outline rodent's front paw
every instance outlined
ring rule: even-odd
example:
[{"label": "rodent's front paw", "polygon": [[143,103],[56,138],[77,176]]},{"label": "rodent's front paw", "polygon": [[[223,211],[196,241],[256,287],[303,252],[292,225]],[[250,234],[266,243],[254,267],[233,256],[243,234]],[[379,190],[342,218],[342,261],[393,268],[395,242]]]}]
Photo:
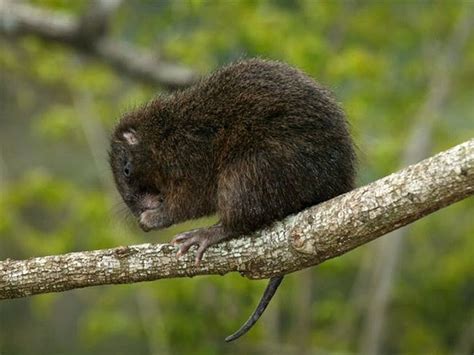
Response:
[{"label": "rodent's front paw", "polygon": [[228,238],[228,234],[225,232],[220,224],[209,227],[196,229],[182,233],[174,237],[171,243],[180,246],[177,255],[178,257],[187,253],[191,246],[196,245],[198,246],[195,259],[195,265],[199,266],[205,252],[209,246],[216,244],[223,240]]},{"label": "rodent's front paw", "polygon": [[161,208],[153,209],[146,210],[140,214],[138,219],[139,225],[143,231],[147,232],[153,229],[165,228],[171,225],[171,224],[166,217],[163,212]]}]

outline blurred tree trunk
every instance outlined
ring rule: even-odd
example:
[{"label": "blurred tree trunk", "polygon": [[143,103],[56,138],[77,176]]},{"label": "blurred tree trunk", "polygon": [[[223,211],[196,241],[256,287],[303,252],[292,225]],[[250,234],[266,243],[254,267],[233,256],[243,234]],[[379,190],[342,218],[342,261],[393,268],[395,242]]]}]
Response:
[{"label": "blurred tree trunk", "polygon": [[293,301],[293,306],[296,322],[293,328],[293,333],[292,338],[297,346],[298,346],[297,353],[303,355],[313,353],[311,346],[311,338],[313,319],[312,310],[316,301],[313,292],[315,281],[314,282],[315,274],[314,269],[306,269],[299,272],[296,276],[296,286],[294,290],[295,297]]},{"label": "blurred tree trunk", "polygon": [[[451,37],[445,48],[444,55],[440,57],[434,66],[428,93],[425,101],[415,118],[415,124],[402,159],[401,166],[406,166],[420,161],[430,153],[433,128],[441,113],[446,103],[452,88],[452,74],[456,67],[459,60],[462,56],[464,47],[468,40],[474,20],[472,14],[472,2],[456,23]],[[384,332],[387,328],[386,321],[396,272],[402,253],[405,236],[409,233],[410,227],[404,227],[393,232],[388,236],[376,242],[373,250],[374,260],[372,284],[368,290],[370,295],[366,298],[368,307],[367,313],[362,330],[360,352],[369,355],[381,353]]]}]

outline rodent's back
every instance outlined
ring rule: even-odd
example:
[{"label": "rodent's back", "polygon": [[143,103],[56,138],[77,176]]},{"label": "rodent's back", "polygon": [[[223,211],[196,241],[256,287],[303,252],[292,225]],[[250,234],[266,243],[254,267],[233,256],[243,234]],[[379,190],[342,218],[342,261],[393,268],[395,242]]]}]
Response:
[{"label": "rodent's back", "polygon": [[327,140],[350,139],[344,114],[334,100],[330,92],[300,71],[283,63],[258,59],[251,59],[229,65],[220,69],[198,84],[176,95],[170,102],[174,111],[179,113],[173,120],[179,118],[181,125],[191,127],[198,132],[200,127],[211,135],[210,139],[218,138],[220,142],[228,144],[234,135],[240,142],[244,137],[255,144],[263,139],[267,143],[272,144],[272,139],[277,139],[281,143],[287,142],[290,148],[292,139],[309,141],[311,145],[328,144]]},{"label": "rodent's back", "polygon": [[262,124],[267,125],[272,118],[274,123],[284,124],[290,122],[300,123],[310,121],[316,123],[318,114],[328,110],[334,111],[338,110],[337,105],[327,106],[333,103],[330,92],[316,83],[302,72],[283,63],[256,59],[252,59],[231,64],[220,69],[196,85],[176,95],[175,103],[179,104],[183,119],[187,121],[191,120],[198,124],[208,123],[212,125],[246,124],[255,125]]}]

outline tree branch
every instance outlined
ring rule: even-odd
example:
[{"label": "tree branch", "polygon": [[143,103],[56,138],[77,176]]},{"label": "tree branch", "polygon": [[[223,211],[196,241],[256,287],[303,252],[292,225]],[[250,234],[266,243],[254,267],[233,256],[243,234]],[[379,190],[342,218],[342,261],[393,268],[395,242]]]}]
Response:
[{"label": "tree branch", "polygon": [[[0,33],[7,37],[33,35],[44,40],[66,45],[80,52],[101,60],[110,66],[120,75],[124,74],[130,77],[150,84],[162,86],[168,89],[174,89],[189,86],[197,79],[197,75],[191,70],[183,66],[166,62],[159,59],[149,51],[134,47],[127,43],[110,38],[107,34],[110,12],[120,3],[112,0],[104,1],[96,1],[83,17],[76,17],[41,9],[36,7],[6,0],[0,0]],[[112,2],[113,7],[108,3]]]},{"label": "tree branch", "polygon": [[223,275],[229,272],[237,271],[250,278],[267,278],[274,275],[290,273],[317,264],[345,253],[386,233],[416,220],[439,209],[474,194],[474,138],[462,144],[384,178],[301,212],[252,235],[232,240],[209,248],[200,267],[195,267],[193,251],[178,260],[175,247],[169,244],[145,244],[52,256],[40,257],[18,261],[8,259],[0,263],[0,300],[98,285],[128,283],[168,278],[216,274]]}]

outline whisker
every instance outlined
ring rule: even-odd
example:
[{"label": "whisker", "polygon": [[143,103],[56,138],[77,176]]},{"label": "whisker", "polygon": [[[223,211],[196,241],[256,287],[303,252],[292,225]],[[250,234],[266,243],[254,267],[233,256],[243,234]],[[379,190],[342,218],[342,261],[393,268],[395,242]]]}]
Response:
[{"label": "whisker", "polygon": [[108,212],[109,220],[111,221],[115,221],[113,222],[119,221],[119,223],[126,223],[124,224],[130,226],[130,221],[135,220],[135,218],[131,213],[131,212],[126,204],[122,201],[119,201],[109,208],[109,214]]}]

